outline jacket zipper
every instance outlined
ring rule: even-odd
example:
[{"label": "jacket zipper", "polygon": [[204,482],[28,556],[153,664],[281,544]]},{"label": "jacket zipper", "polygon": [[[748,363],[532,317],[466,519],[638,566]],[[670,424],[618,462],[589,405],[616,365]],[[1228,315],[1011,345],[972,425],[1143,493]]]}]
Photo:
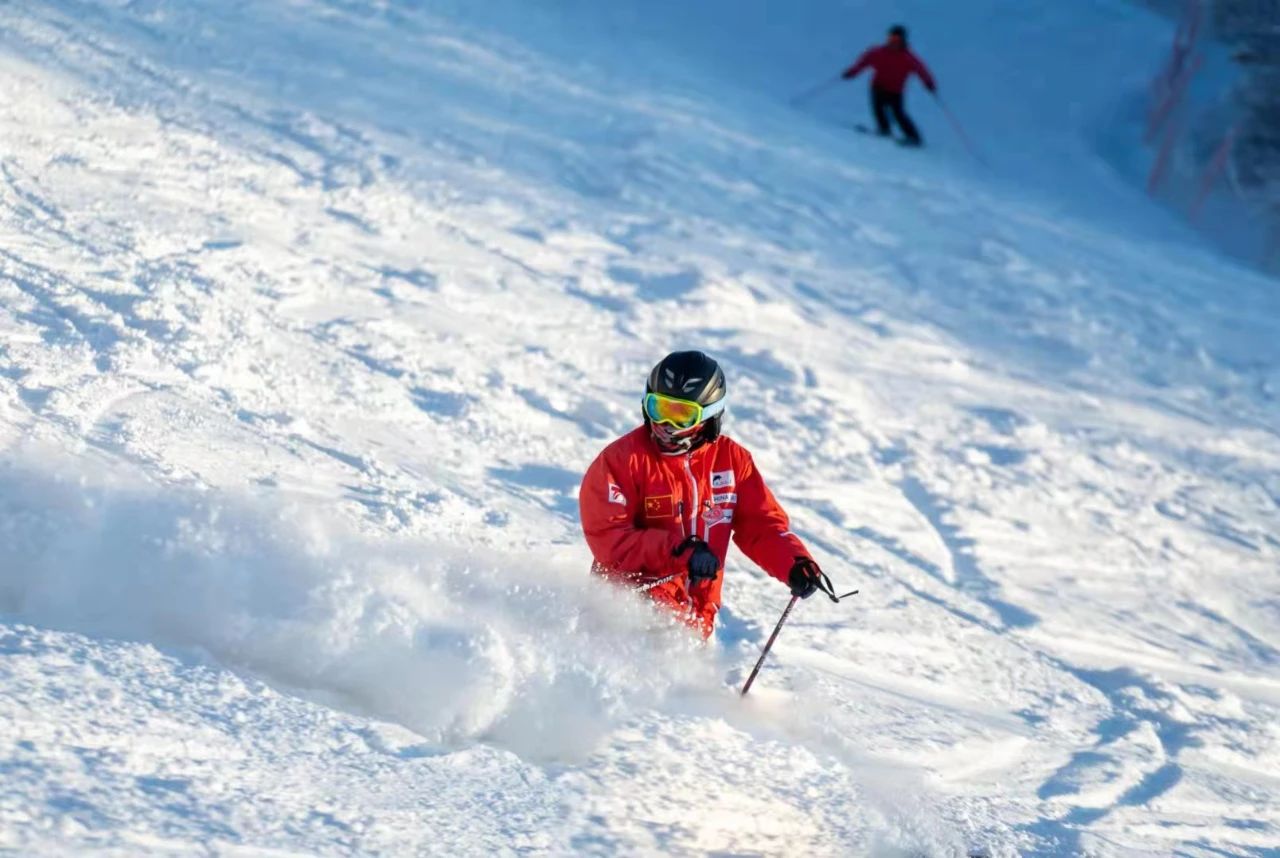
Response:
[{"label": "jacket zipper", "polygon": [[683,500],[677,504],[677,516],[680,523],[681,533],[681,537],[682,541],[686,537],[685,526],[685,522],[683,516],[684,504]]},{"label": "jacket zipper", "polygon": [[691,534],[697,536],[697,518],[699,506],[699,496],[697,483],[691,468],[692,451],[685,456],[685,468],[690,484],[692,491],[692,502],[690,510],[690,517],[689,522]]}]

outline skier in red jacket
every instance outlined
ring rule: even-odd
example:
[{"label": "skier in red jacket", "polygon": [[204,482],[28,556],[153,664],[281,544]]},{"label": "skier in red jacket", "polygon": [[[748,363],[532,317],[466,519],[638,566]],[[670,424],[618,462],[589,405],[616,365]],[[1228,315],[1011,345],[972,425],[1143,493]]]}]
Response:
[{"label": "skier in red jacket", "polygon": [[911,74],[917,74],[928,91],[936,93],[936,84],[927,67],[909,48],[906,28],[896,24],[890,29],[887,43],[869,49],[842,74],[843,79],[852,79],[868,67],[874,71],[871,83],[871,102],[878,133],[884,136],[891,134],[890,113],[904,135],[904,145],[919,146],[923,142],[915,124],[904,110],[904,90]]},{"label": "skier in red jacket", "polygon": [[643,402],[644,424],[608,445],[588,468],[579,494],[580,514],[585,537],[594,557],[593,573],[646,593],[654,602],[670,607],[709,638],[720,603],[724,565],[731,537],[747,557],[788,586],[793,594],[807,599],[819,586],[821,571],[799,538],[790,529],[787,516],[770,491],[746,449],[720,433],[726,402],[726,378],[715,360],[696,350],[669,354],[650,372]]}]

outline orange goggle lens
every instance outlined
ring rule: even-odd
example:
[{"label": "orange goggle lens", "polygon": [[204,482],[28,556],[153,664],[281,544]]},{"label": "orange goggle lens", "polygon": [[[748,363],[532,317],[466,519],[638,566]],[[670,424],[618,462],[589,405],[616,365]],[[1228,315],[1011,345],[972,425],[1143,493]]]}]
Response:
[{"label": "orange goggle lens", "polygon": [[655,423],[664,423],[679,429],[690,429],[702,421],[703,407],[695,402],[669,397],[655,393],[648,393],[644,401],[646,415]]}]

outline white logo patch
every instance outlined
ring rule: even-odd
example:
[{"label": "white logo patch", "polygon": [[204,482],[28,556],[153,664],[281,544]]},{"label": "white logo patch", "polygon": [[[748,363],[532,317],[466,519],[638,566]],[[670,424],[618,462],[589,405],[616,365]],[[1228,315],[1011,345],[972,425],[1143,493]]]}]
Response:
[{"label": "white logo patch", "polygon": [[708,528],[721,523],[731,523],[733,516],[733,510],[721,507],[712,507],[704,512],[702,518]]},{"label": "white logo patch", "polygon": [[627,501],[625,496],[617,485],[610,483],[608,487],[608,502],[614,504],[626,506]]},{"label": "white logo patch", "polygon": [[713,490],[720,489],[730,488],[735,486],[735,476],[731,469],[726,471],[716,471],[712,472],[710,485]]},{"label": "white logo patch", "polygon": [[712,497],[712,503],[717,504],[736,504],[737,500],[737,493],[723,493],[721,494],[714,494]]}]

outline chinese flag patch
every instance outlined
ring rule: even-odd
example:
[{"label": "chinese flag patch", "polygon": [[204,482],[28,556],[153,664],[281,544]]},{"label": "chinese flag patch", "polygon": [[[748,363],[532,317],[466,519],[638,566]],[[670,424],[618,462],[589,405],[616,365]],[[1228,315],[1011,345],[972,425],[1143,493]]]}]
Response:
[{"label": "chinese flag patch", "polygon": [[646,497],[644,502],[645,516],[647,518],[672,517],[674,515],[673,500],[673,495],[662,495],[664,496]]}]

